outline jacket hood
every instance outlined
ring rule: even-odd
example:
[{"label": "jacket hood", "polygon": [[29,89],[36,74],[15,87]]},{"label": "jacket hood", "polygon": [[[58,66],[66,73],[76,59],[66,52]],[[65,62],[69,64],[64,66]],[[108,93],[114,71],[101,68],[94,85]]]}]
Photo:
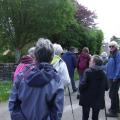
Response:
[{"label": "jacket hood", "polygon": [[96,71],[103,70],[103,66],[93,65],[91,66],[90,67],[90,68],[96,70]]},{"label": "jacket hood", "polygon": [[53,68],[53,66],[47,63],[39,63],[41,64],[36,64],[34,68],[30,71],[28,76],[26,76],[25,80],[29,86],[34,87],[38,87],[43,86],[47,84],[53,79],[59,79],[55,77],[58,77],[57,74],[56,70]]}]

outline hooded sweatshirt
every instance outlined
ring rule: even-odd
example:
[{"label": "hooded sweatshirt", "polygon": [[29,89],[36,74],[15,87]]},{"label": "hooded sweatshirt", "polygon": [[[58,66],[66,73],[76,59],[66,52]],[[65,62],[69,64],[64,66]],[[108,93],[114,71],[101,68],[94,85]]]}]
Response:
[{"label": "hooded sweatshirt", "polygon": [[69,52],[64,53],[62,56],[63,61],[66,63],[68,70],[70,78],[73,79],[74,75],[74,71],[76,66],[76,57],[74,53],[67,51]]},{"label": "hooded sweatshirt", "polygon": [[[9,107],[10,113],[11,111],[11,116],[15,114],[12,114],[12,113],[16,113],[14,111],[14,107],[17,99],[19,99],[20,103],[21,103],[20,106],[22,113],[24,116],[25,120],[48,120],[49,117],[49,120],[61,120],[63,110],[64,92],[63,82],[60,79],[57,72],[52,66],[47,63],[40,63],[42,64],[37,64],[29,73],[27,76],[24,76],[24,73],[21,72],[18,76],[17,74],[17,79],[15,83],[14,84],[13,89],[10,96],[9,101]],[[19,79],[23,78],[22,79],[22,80]],[[12,117],[14,118],[14,116]],[[16,119],[12,119],[14,120]],[[18,118],[17,120],[19,120]]]}]

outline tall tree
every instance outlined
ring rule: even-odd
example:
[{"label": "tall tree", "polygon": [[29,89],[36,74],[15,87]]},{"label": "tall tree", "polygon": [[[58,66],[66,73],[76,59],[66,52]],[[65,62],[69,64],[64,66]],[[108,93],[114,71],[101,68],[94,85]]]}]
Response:
[{"label": "tall tree", "polygon": [[52,34],[55,34],[65,29],[66,25],[70,22],[74,20],[74,11],[75,13],[74,6],[72,0],[0,0],[0,28],[5,34],[7,42],[10,46],[11,48],[15,49],[16,56],[16,60],[18,61],[20,57],[20,51],[26,44],[32,42],[30,41],[34,41],[40,37],[48,37]]},{"label": "tall tree", "polygon": [[97,17],[95,13],[96,12],[94,12],[90,10],[86,7],[80,4],[76,3],[77,9],[76,15],[75,16],[78,22],[82,24],[86,27],[95,27],[96,23],[95,24],[95,20]]}]

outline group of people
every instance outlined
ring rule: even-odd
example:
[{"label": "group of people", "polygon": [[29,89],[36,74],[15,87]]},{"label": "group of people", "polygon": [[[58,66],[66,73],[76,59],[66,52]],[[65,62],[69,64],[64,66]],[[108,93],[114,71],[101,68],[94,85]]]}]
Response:
[{"label": "group of people", "polygon": [[[118,48],[118,44],[114,41],[110,42],[109,46],[110,48],[110,56],[104,61],[103,56],[95,55],[91,56],[89,53],[89,48],[85,47],[82,50],[79,56],[76,55],[77,51],[73,46],[68,51],[64,53],[63,49],[60,44],[52,44],[50,40],[41,38],[36,42],[36,46],[29,49],[28,51],[28,55],[23,56],[20,61],[20,63],[17,67],[13,79],[13,87],[9,99],[9,109],[11,117],[11,120],[61,120],[64,106],[64,88],[68,87],[71,82],[73,92],[77,92],[77,98],[79,99],[79,103],[82,107],[82,120],[88,120],[89,116],[90,108],[92,108],[92,120],[98,120],[99,111],[105,107],[105,99],[104,101],[105,92],[108,88],[108,82],[109,84],[109,94],[111,101],[111,106],[108,111],[107,116],[112,117],[116,117],[118,112],[120,112],[119,107],[119,97],[118,92],[120,84],[120,53]],[[79,75],[79,85],[80,86],[76,87],[74,79],[74,73],[76,67]]]}]

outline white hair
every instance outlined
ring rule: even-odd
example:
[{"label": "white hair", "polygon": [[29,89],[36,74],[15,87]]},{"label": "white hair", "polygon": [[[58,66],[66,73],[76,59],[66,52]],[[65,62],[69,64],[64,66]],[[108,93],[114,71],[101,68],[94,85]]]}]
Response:
[{"label": "white hair", "polygon": [[28,49],[28,54],[32,57],[34,57],[35,47],[32,47]]},{"label": "white hair", "polygon": [[117,42],[115,41],[111,41],[109,44],[109,46],[115,46],[118,50],[119,48],[119,46]]},{"label": "white hair", "polygon": [[54,44],[53,45],[55,55],[61,55],[59,54],[63,53],[63,49],[61,45],[56,43]]}]

